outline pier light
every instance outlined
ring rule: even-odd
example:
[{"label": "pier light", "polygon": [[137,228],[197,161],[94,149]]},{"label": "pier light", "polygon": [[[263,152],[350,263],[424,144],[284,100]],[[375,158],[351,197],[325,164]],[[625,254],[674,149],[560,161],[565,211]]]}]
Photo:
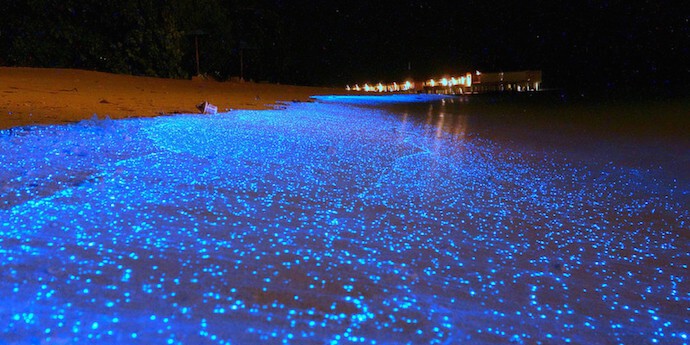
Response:
[{"label": "pier light", "polygon": [[371,87],[367,84],[365,82],[364,89],[367,93],[368,92],[371,91]]},{"label": "pier light", "polygon": [[412,85],[410,81],[406,81],[405,84],[405,90],[410,90],[412,87]]},{"label": "pier light", "polygon": [[432,87],[435,87],[435,83],[436,84],[434,79],[432,79],[429,81],[429,85]]},{"label": "pier light", "polygon": [[442,78],[441,80],[441,84],[444,86],[448,86],[448,82],[447,78]]},{"label": "pier light", "polygon": [[467,79],[463,76],[461,77],[460,78],[459,84],[464,85],[465,83],[465,79]]},{"label": "pier light", "polygon": [[451,85],[454,86],[458,84],[458,80],[454,77],[451,77]]},{"label": "pier light", "polygon": [[346,89],[347,91],[351,91],[351,87],[348,85],[346,85]]},{"label": "pier light", "polygon": [[379,83],[377,87],[379,92],[383,92],[384,88],[382,84],[383,83]]},{"label": "pier light", "polygon": [[[468,87],[471,87],[472,85],[472,75],[469,73],[467,73],[465,79],[466,83],[464,84]],[[480,74],[478,70],[477,72],[478,76]]]},{"label": "pier light", "polygon": [[357,84],[355,84],[355,88],[354,86],[355,91],[360,91],[361,89],[359,85]]}]

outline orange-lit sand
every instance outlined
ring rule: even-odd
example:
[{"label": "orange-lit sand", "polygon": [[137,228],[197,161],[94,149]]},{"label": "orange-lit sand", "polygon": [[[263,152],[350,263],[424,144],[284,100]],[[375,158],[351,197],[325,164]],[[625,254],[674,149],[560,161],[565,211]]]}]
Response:
[{"label": "orange-lit sand", "polygon": [[195,106],[203,101],[207,101],[217,106],[219,111],[230,109],[257,109],[270,108],[278,101],[307,101],[311,95],[344,93],[338,89],[250,83],[251,82],[218,82],[207,80],[179,80],[131,76],[89,71],[65,69],[16,68],[0,67],[0,129],[33,124],[55,124],[73,122],[91,118],[96,114],[100,118],[107,116],[113,118],[146,117],[178,113],[199,113]]}]

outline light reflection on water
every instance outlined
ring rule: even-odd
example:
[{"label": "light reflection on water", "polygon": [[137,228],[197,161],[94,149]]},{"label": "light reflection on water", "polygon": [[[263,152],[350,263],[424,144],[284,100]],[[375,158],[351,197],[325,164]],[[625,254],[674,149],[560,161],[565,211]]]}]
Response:
[{"label": "light reflection on water", "polygon": [[563,134],[565,144],[532,136],[530,123],[523,127],[464,111],[461,102],[447,98],[421,99],[413,97],[362,106],[361,98],[326,99],[325,103],[295,105],[285,111],[243,111],[213,116],[179,116],[119,121],[89,121],[77,125],[26,128],[0,133],[0,156],[6,167],[0,174],[0,251],[4,268],[0,285],[1,342],[8,343],[337,343],[526,343],[687,343],[689,289],[686,281],[688,265],[687,180],[667,178],[666,160],[656,167],[576,153],[581,138]]},{"label": "light reflection on water", "polygon": [[689,125],[686,111],[675,109],[684,105],[669,109],[657,109],[656,104],[637,103],[630,101],[628,105],[592,105],[562,102],[555,94],[502,96],[435,96],[422,102],[358,102],[347,100],[361,107],[376,107],[399,115],[404,123],[409,122],[422,123],[435,128],[437,138],[444,133],[451,133],[460,141],[468,136],[485,138],[510,149],[541,158],[547,156],[551,158],[560,157],[576,160],[598,162],[602,164],[613,163],[636,169],[655,170],[669,179],[680,179],[685,184],[690,183],[690,175],[686,174],[690,169],[690,140],[685,129]]}]

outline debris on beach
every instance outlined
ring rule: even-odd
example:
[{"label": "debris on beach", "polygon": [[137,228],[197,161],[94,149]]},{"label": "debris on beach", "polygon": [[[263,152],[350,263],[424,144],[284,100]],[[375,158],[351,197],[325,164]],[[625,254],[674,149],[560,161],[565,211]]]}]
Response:
[{"label": "debris on beach", "polygon": [[196,106],[197,109],[203,114],[216,114],[218,109],[217,106],[213,105],[206,101],[204,101]]}]

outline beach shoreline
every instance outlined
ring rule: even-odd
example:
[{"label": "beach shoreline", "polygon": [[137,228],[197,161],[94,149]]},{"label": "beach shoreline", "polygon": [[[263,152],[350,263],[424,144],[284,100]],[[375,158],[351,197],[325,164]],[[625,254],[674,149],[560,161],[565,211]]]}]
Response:
[{"label": "beach shoreline", "polygon": [[200,79],[186,80],[134,76],[73,69],[57,69],[18,67],[0,67],[0,130],[22,126],[72,123],[95,117],[117,119],[136,117],[150,117],[174,114],[194,114],[200,112],[195,106],[205,101],[217,106],[219,112],[241,109],[271,109],[283,102],[308,102],[311,96],[329,94],[347,94],[345,90],[334,88],[298,86],[235,81],[221,82]]}]

